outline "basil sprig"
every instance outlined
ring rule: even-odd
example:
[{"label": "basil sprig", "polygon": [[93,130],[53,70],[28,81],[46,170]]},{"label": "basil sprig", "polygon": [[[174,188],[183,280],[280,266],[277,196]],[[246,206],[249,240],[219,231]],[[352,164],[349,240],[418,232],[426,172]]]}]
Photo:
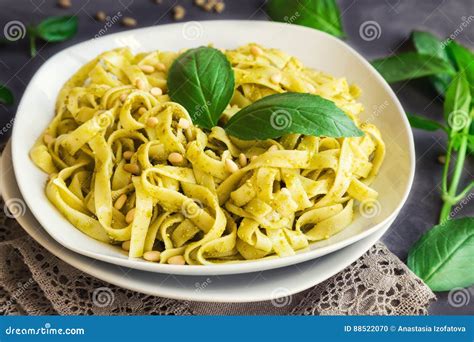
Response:
[{"label": "basil sprig", "polygon": [[474,102],[474,53],[465,47],[461,45],[454,41],[452,41],[446,46],[448,54],[453,61],[457,69],[464,72],[470,87],[471,97]]},{"label": "basil sprig", "polygon": [[[416,52],[403,53],[371,62],[388,82],[404,81],[427,76],[438,93],[444,96],[444,124],[421,116],[407,114],[411,127],[432,131],[441,129],[446,132],[448,143],[445,163],[442,176],[441,197],[443,203],[439,219],[440,225],[434,227],[422,236],[409,253],[408,266],[428,284],[434,291],[442,291],[474,284],[474,274],[471,270],[474,257],[474,218],[452,219],[452,207],[464,199],[474,188],[473,179],[460,190],[464,164],[469,153],[474,153],[474,52],[450,39],[442,41],[432,34],[425,32],[414,32],[412,38]],[[455,159],[453,153],[457,152]]]},{"label": "basil sprig", "polygon": [[414,128],[420,129],[428,131],[436,131],[440,129],[447,130],[447,128],[438,122],[418,115],[407,113],[406,114],[411,126]]},{"label": "basil sprig", "polygon": [[408,256],[407,264],[412,271],[424,280],[431,289],[435,291],[446,291],[458,287],[464,287],[469,286],[474,283],[474,273],[472,269],[474,257],[474,223],[472,218],[462,218],[455,220],[447,221],[443,224],[438,225],[434,227],[421,238],[412,248]]},{"label": "basil sprig", "polygon": [[7,104],[5,105],[9,105],[13,104],[14,100],[13,94],[12,93],[10,89],[5,86],[1,85],[0,86],[0,103]]},{"label": "basil sprig", "polygon": [[454,69],[450,60],[444,44],[437,37],[430,33],[421,31],[415,31],[412,35],[413,43],[417,52],[421,54],[442,59],[450,65],[450,71],[445,73],[440,73],[430,76],[430,80],[433,85],[439,94],[444,94],[451,80],[451,74]]},{"label": "basil sprig", "polygon": [[172,100],[179,103],[185,107],[191,116],[193,123],[201,127],[209,129],[216,125],[219,118],[233,96],[234,88],[234,74],[231,65],[223,53],[216,49],[208,47],[201,47],[189,50],[176,59],[169,70],[168,79],[168,84],[169,94]]},{"label": "basil sprig", "polygon": [[[71,38],[77,33],[78,24],[78,20],[76,16],[53,16],[45,19],[37,25],[27,25],[26,31],[30,45],[30,53],[31,57],[35,56],[37,52],[36,43],[36,39],[41,39],[47,42],[61,42]],[[7,44],[12,41],[6,39],[0,40],[0,44]]]},{"label": "basil sprig", "polygon": [[441,58],[425,54],[421,54],[414,52],[408,52],[397,55],[372,61],[373,65],[382,76],[389,82],[395,82],[413,79],[440,74],[454,75],[455,71],[449,62]]},{"label": "basil sprig", "polygon": [[225,127],[227,133],[238,138],[246,140],[278,138],[285,134],[296,133],[315,136],[346,137],[360,136],[364,134],[345,113],[332,102],[319,96],[303,93],[284,93],[267,96],[242,109],[231,118]]},{"label": "basil sprig", "polygon": [[[359,136],[364,135],[348,116],[332,102],[315,95],[299,93],[284,93],[265,97],[242,109],[232,117],[224,128],[229,134],[238,138],[247,140],[277,138],[290,133],[296,133],[317,136],[344,137]],[[203,128],[210,129],[215,126],[233,96],[235,84],[233,70],[227,58],[219,50],[208,47],[201,47],[190,49],[174,61],[168,74],[168,88],[171,99],[186,108],[190,115],[194,124]]]},{"label": "basil sprig", "polygon": [[339,9],[335,0],[298,0],[294,1],[282,0],[270,0],[265,8],[272,20],[305,26],[317,29],[328,33],[337,37],[342,37],[344,36]]}]

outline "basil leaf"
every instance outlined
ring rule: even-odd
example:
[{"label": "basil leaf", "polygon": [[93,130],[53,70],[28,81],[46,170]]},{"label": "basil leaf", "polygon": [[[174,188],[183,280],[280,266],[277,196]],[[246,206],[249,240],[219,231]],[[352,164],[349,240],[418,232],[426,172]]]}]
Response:
[{"label": "basil leaf", "polygon": [[219,118],[233,96],[234,88],[234,72],[229,62],[224,55],[217,49],[206,47],[198,47],[200,48],[191,49],[180,56],[173,62],[168,74],[168,88],[169,94],[172,100],[179,103],[185,107],[191,116],[193,123],[201,127],[210,129],[216,125]]},{"label": "basil leaf", "polygon": [[57,17],[51,17],[44,20],[36,27],[35,31],[35,35],[44,40],[48,42],[60,42],[68,39],[72,37],[76,34],[78,25],[78,21],[77,17],[73,16],[61,16]]},{"label": "basil leaf", "polygon": [[[415,47],[418,53],[432,56],[440,58],[451,64],[448,55],[446,51],[445,46],[437,37],[430,33],[426,32],[419,31],[415,31],[412,35],[412,39]],[[430,76],[431,82],[439,94],[444,94],[451,80],[450,74],[445,73],[441,73],[436,75]],[[454,72],[454,66],[451,71]]]},{"label": "basil leaf", "polygon": [[457,131],[462,130],[467,123],[469,116],[469,108],[471,100],[468,83],[464,72],[459,72],[453,79],[448,88],[445,95],[444,108],[444,116],[449,125],[452,130]]},{"label": "basil leaf", "polygon": [[443,73],[454,74],[452,66],[446,61],[440,58],[414,52],[408,52],[397,55],[372,61],[372,64],[377,70],[389,83],[413,79]]},{"label": "basil leaf", "polygon": [[442,224],[436,226],[422,236],[412,248],[409,253],[407,263],[408,267],[416,274],[434,291],[447,291],[457,287],[466,287],[474,284],[474,273],[472,269],[474,257],[474,218],[460,218],[462,219],[449,220]]},{"label": "basil leaf", "polygon": [[0,85],[0,102],[6,104],[6,105],[10,105],[13,104],[14,100],[13,94],[12,93],[10,89],[2,85]]},{"label": "basil leaf", "polygon": [[242,109],[231,118],[225,127],[227,133],[238,138],[246,140],[278,138],[285,134],[296,133],[315,136],[344,137],[362,136],[364,134],[345,113],[332,102],[319,96],[303,93],[284,93],[267,96]]},{"label": "basil leaf", "polygon": [[328,33],[337,37],[342,37],[345,35],[342,27],[340,13],[339,9],[335,0],[299,0],[295,1],[279,0],[270,0],[267,5],[266,9],[268,14],[272,20],[305,26],[317,29]]},{"label": "basil leaf", "polygon": [[447,46],[447,50],[449,55],[455,62],[459,71],[463,70],[469,83],[471,95],[474,101],[474,56],[473,52],[463,46],[459,44],[452,40]]},{"label": "basil leaf", "polygon": [[420,129],[428,131],[435,131],[439,129],[445,129],[445,127],[439,123],[433,120],[416,115],[407,113],[406,114],[411,126],[414,128]]}]

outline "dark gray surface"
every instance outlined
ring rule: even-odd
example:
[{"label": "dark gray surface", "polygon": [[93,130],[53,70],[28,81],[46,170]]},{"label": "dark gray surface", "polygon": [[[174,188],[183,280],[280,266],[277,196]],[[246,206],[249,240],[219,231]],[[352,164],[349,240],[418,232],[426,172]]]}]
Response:
[{"label": "dark gray surface", "polygon": [[[15,106],[6,107],[0,104],[0,127],[7,127],[16,110],[16,106],[26,86],[34,73],[46,59],[68,46],[94,37],[104,24],[94,21],[92,17],[97,10],[103,10],[112,15],[119,11],[125,16],[132,16],[138,20],[138,27],[163,24],[172,22],[170,10],[174,4],[183,4],[187,11],[186,20],[241,19],[268,20],[263,8],[264,0],[226,0],[226,11],[219,15],[207,13],[191,5],[191,1],[165,1],[159,6],[148,0],[129,0],[73,1],[73,8],[66,10],[57,8],[53,0],[0,0],[0,29],[9,21],[19,20],[25,23],[36,23],[46,16],[53,15],[77,14],[81,20],[78,35],[72,40],[59,44],[38,43],[39,53],[33,60],[28,57],[28,42],[24,39],[7,46],[0,46],[0,83],[7,84],[14,92],[16,99]],[[474,14],[474,2],[470,0],[453,0],[449,1],[431,0],[341,0],[340,4],[345,29],[348,36],[346,41],[368,59],[384,56],[406,48],[410,32],[415,29],[427,30],[444,37],[453,34],[468,17]],[[427,229],[436,224],[440,208],[439,189],[442,167],[437,162],[437,157],[445,153],[445,141],[442,133],[434,134],[414,130],[417,156],[417,168],[414,186],[409,199],[399,216],[383,240],[395,254],[404,260],[410,247]],[[428,83],[422,81],[395,85],[395,90],[406,110],[424,114],[432,118],[441,118],[442,104]],[[438,301],[431,306],[431,314],[474,314],[474,289],[470,288],[472,300],[465,306],[458,308],[449,305],[447,293],[438,293]],[[378,39],[367,41],[361,38],[359,31],[361,24],[372,19],[380,25],[381,33]],[[456,38],[474,49],[474,20]],[[459,212],[458,216],[473,216],[474,207],[471,203],[469,208],[465,207]],[[466,165],[466,176],[473,178],[473,158]],[[117,24],[107,31],[111,33],[125,30],[121,25]],[[31,113],[31,120],[35,119],[35,113]],[[9,133],[2,134],[4,140]]]}]

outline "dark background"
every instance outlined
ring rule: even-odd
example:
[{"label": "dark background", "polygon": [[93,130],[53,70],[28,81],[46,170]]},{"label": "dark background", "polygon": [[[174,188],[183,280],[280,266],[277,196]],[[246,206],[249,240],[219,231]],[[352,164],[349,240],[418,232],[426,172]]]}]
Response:
[{"label": "dark background", "polygon": [[[58,8],[55,0],[0,0],[0,28],[12,20],[18,20],[26,24],[37,23],[47,16],[75,14],[79,17],[79,31],[75,38],[59,44],[38,43],[39,54],[34,58],[28,56],[28,43],[26,38],[10,44],[0,46],[0,84],[8,85],[15,95],[15,104],[7,107],[0,103],[0,127],[8,127],[16,111],[16,107],[29,80],[44,61],[57,52],[69,46],[94,37],[105,24],[93,20],[94,14],[100,9],[111,15],[120,11],[123,15],[135,18],[138,22],[137,28],[174,22],[171,9],[176,4],[184,6],[186,10],[184,21],[194,20],[238,19],[269,20],[264,10],[265,0],[225,0],[226,9],[222,14],[208,13],[193,5],[191,0],[170,1],[164,0],[160,6],[149,0],[72,0],[73,7],[66,9]],[[339,0],[344,28],[347,33],[346,42],[369,60],[409,48],[409,38],[411,31],[416,29],[430,31],[443,38],[453,34],[467,18],[474,15],[474,0]],[[440,186],[442,167],[436,159],[446,153],[444,133],[430,133],[414,130],[417,159],[415,182],[408,201],[396,221],[382,239],[395,254],[404,260],[411,245],[428,229],[437,223],[440,207]],[[406,110],[437,119],[442,117],[442,102],[427,82],[420,80],[395,85],[394,89]],[[438,301],[431,306],[431,314],[474,314],[474,288],[470,287],[471,299],[467,305],[459,308],[448,304],[448,293],[438,293]],[[369,20],[375,20],[381,27],[381,37],[372,41],[364,41],[359,34],[359,26]],[[455,39],[474,49],[474,19]],[[465,164],[465,180],[473,178],[474,163],[472,156]],[[474,216],[474,205],[470,203],[459,212],[458,216]],[[126,30],[121,24],[115,24],[106,32],[111,33]],[[9,134],[0,130],[2,141],[6,140]],[[31,113],[31,120],[35,121],[35,113]]]}]

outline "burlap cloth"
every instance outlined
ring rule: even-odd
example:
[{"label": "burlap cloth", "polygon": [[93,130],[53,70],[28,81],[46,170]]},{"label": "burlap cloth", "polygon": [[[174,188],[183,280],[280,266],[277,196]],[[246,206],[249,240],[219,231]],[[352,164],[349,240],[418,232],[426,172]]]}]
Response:
[{"label": "burlap cloth", "polygon": [[72,267],[50,253],[28,236],[15,220],[6,216],[4,203],[0,201],[0,312],[4,315],[142,315],[153,314],[176,315],[210,314],[223,315],[258,315],[262,314],[323,315],[411,315],[426,314],[428,306],[436,298],[430,289],[419,279],[394,255],[382,243],[378,243],[357,261],[336,275],[322,283],[302,293],[272,301],[238,304],[203,303],[174,300],[150,296],[120,288],[92,277]]}]

